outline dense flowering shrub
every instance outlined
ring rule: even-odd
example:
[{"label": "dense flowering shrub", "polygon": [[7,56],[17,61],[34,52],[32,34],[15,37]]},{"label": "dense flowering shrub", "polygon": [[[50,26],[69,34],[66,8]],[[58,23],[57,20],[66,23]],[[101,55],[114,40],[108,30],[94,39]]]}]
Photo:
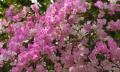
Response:
[{"label": "dense flowering shrub", "polygon": [[0,33],[3,38],[4,39],[0,38],[0,71],[5,72],[120,72],[120,47],[119,49],[120,41],[120,31],[119,33],[120,27],[120,6],[119,1],[115,0],[109,0],[111,1],[103,0],[88,1],[82,0],[56,0],[56,1],[50,4],[44,13],[41,12],[40,5],[36,3],[36,4],[31,5],[31,7],[26,7],[24,6],[19,9],[21,10],[17,10],[14,5],[10,5],[10,7],[6,10],[5,15],[5,19],[0,20]]}]

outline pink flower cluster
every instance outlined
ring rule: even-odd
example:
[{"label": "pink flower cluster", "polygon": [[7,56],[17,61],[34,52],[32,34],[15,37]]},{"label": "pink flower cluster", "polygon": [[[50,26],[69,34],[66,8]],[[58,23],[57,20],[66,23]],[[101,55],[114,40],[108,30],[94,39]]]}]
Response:
[{"label": "pink flower cluster", "polygon": [[[14,6],[12,5],[7,9],[5,14],[6,18],[6,19],[0,21],[0,28],[4,27],[4,32],[1,28],[2,33],[7,33],[8,39],[0,42],[0,69],[2,69],[5,65],[9,63],[11,67],[9,71],[7,72],[111,72],[120,72],[120,50],[118,42],[111,35],[111,32],[116,32],[120,30],[120,17],[115,15],[117,14],[115,13],[120,12],[120,5],[116,3],[106,2],[106,3],[101,0],[96,1],[91,8],[89,6],[89,2],[88,2],[84,0],[57,0],[57,1],[49,5],[49,6],[44,14],[40,13],[39,5],[37,4],[33,4],[30,8],[28,7],[23,7],[20,11],[16,11]],[[97,14],[96,12],[96,16],[93,15],[89,20],[88,18],[90,17],[88,12],[93,8],[96,8]],[[116,16],[114,20],[113,16]],[[31,7],[32,11],[30,9]]]}]

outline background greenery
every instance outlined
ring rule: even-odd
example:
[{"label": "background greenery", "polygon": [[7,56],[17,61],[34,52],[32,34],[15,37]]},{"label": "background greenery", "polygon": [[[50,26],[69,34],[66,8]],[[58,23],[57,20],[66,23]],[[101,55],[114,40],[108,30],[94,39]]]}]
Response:
[{"label": "background greenery", "polygon": [[[3,18],[4,17],[4,13],[6,9],[7,8],[11,5],[14,5],[19,8],[21,6],[31,6],[29,5],[33,4],[31,0],[0,0],[0,18]],[[40,9],[43,13],[45,11],[47,7],[51,2],[50,0],[37,0],[37,2],[41,5]]]}]

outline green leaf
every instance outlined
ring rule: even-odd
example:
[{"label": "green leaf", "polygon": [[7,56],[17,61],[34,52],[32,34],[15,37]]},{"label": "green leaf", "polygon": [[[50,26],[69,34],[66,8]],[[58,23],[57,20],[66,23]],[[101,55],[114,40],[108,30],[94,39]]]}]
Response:
[{"label": "green leaf", "polygon": [[98,61],[102,61],[105,60],[106,56],[105,58],[104,54],[97,54],[96,59],[97,57]]},{"label": "green leaf", "polygon": [[54,64],[51,60],[46,57],[45,57],[44,61],[46,62],[46,68],[49,70],[54,70]]},{"label": "green leaf", "polygon": [[17,0],[17,2],[15,2],[24,6],[30,6],[32,4],[31,0]]},{"label": "green leaf", "polygon": [[0,35],[0,41],[7,41],[9,38],[9,34],[7,33],[3,33],[1,34]]},{"label": "green leaf", "polygon": [[4,65],[0,70],[0,72],[9,72],[9,70],[13,67],[10,65],[10,61],[9,61],[5,64]]}]

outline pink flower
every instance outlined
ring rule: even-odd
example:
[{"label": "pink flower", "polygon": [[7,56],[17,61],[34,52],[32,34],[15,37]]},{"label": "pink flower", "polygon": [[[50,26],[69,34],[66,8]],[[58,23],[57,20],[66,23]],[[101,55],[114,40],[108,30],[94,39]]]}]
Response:
[{"label": "pink flower", "polygon": [[31,67],[27,68],[27,71],[25,72],[33,72],[33,68]]},{"label": "pink flower", "polygon": [[96,45],[96,50],[97,52],[108,53],[109,51],[109,50],[105,44],[106,43],[104,43],[100,41],[101,42],[97,42]]},{"label": "pink flower", "polygon": [[95,6],[101,9],[105,8],[104,7],[104,3],[101,1],[97,1],[95,4]]},{"label": "pink flower", "polygon": [[10,72],[21,72],[21,69],[18,67],[13,67]]},{"label": "pink flower", "polygon": [[35,13],[39,12],[39,8],[38,4],[33,4],[31,7],[33,11],[37,12]]},{"label": "pink flower", "polygon": [[36,69],[35,68],[36,72],[47,72],[43,66],[39,64],[37,64]]},{"label": "pink flower", "polygon": [[114,50],[118,48],[118,47],[115,41],[111,38],[109,38],[108,41],[108,45],[110,49],[110,50]]}]

